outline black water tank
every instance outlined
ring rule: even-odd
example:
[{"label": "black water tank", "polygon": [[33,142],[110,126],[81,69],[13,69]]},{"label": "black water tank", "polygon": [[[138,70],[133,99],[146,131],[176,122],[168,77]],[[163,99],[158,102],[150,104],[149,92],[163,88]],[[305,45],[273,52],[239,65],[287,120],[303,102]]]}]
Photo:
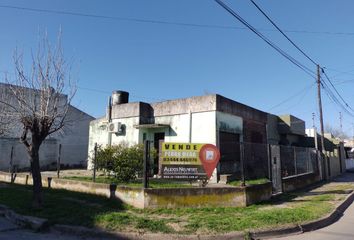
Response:
[{"label": "black water tank", "polygon": [[112,105],[115,105],[127,103],[129,102],[129,92],[123,91],[113,91],[112,94]]}]

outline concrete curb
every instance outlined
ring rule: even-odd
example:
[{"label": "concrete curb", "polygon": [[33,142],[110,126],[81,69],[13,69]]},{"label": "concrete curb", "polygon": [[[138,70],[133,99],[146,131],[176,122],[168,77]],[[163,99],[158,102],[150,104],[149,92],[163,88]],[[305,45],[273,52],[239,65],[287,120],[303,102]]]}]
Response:
[{"label": "concrete curb", "polygon": [[332,211],[331,213],[324,217],[314,221],[300,225],[287,228],[276,229],[256,232],[250,232],[249,234],[250,238],[255,240],[260,239],[265,239],[273,237],[281,237],[299,234],[306,232],[313,231],[330,225],[339,220],[342,216],[344,212],[351,204],[354,200],[354,192],[347,196],[345,200]]},{"label": "concrete curb", "polygon": [[47,219],[39,218],[30,216],[26,216],[18,214],[6,206],[2,205],[0,205],[0,215],[4,216],[6,218],[13,223],[23,227],[29,228],[35,231],[41,231],[45,229],[49,226],[49,223]]}]

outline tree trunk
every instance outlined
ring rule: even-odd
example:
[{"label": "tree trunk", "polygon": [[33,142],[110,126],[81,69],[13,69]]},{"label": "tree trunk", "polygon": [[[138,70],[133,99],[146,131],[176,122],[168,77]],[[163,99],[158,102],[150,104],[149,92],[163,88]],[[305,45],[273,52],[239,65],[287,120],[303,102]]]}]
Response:
[{"label": "tree trunk", "polygon": [[33,199],[32,206],[36,208],[40,208],[42,205],[42,182],[40,169],[39,158],[39,146],[36,146],[32,145],[31,152],[30,150],[31,169],[33,181]]}]

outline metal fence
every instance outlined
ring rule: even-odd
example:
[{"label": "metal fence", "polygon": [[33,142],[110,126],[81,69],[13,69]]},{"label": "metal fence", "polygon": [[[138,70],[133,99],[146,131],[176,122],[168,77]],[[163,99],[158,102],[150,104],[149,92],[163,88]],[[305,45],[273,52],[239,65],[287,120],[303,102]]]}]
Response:
[{"label": "metal fence", "polygon": [[315,149],[291,146],[273,145],[257,143],[223,142],[220,146],[221,157],[218,171],[220,175],[232,175],[236,179],[246,179],[271,178],[272,174],[279,174],[282,178],[307,173],[318,171],[318,163]]},{"label": "metal fence", "polygon": [[315,149],[289,146],[285,146],[279,145],[280,150],[281,168],[282,177],[292,176],[312,172],[317,171],[317,159],[316,154],[317,154]]}]

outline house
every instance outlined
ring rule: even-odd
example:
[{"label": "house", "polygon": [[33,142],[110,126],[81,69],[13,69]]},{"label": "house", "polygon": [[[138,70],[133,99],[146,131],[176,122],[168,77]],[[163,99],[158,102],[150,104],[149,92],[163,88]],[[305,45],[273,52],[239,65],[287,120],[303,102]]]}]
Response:
[{"label": "house", "polygon": [[[61,145],[61,164],[65,167],[86,167],[88,154],[87,156],[89,129],[89,124],[94,118],[86,113],[69,104],[66,120],[67,123],[63,132],[58,132],[48,136],[40,148],[40,164],[42,169],[55,169],[59,155],[59,145]],[[30,165],[25,147],[20,143],[19,138],[22,131],[22,127],[20,123],[15,123],[5,135],[0,135],[0,170],[9,170],[11,165],[18,170],[25,170],[29,169]],[[13,101],[9,89],[11,87],[21,89],[27,97],[27,101],[32,101],[38,90],[0,83],[0,95],[9,102]],[[67,103],[67,95],[62,94],[59,98],[61,103]]]},{"label": "house", "polygon": [[[159,142],[210,143],[218,147],[221,153],[221,158],[218,166],[213,176],[214,180],[223,175],[240,175],[240,142],[244,145],[247,161],[244,170],[249,177],[267,177],[269,173],[268,144],[282,144],[294,146],[301,145],[301,140],[305,135],[305,122],[291,115],[277,116],[270,114],[216,94],[164,101],[155,103],[135,102],[129,102],[129,93],[122,91],[114,91],[109,99],[106,116],[95,120],[90,123],[89,148],[89,154],[93,153],[95,143],[105,146],[118,144],[124,142],[131,144],[139,144],[147,140],[152,141],[155,149],[159,152]],[[154,174],[158,174],[158,157],[151,164],[155,166]],[[92,168],[92,161],[88,160],[88,168]]]}]

